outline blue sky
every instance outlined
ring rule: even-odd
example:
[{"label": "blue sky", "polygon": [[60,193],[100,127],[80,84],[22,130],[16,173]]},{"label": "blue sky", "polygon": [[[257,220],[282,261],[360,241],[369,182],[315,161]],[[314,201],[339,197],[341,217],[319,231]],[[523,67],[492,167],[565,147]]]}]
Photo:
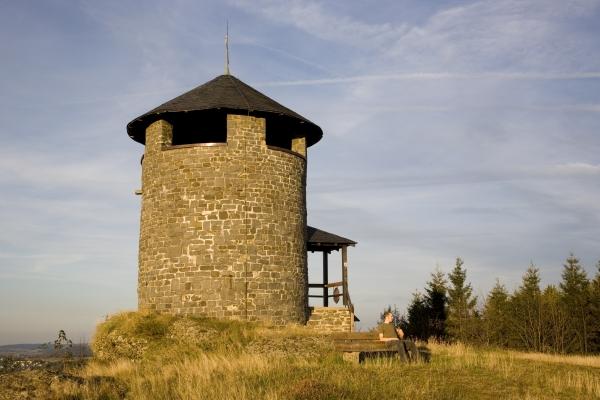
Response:
[{"label": "blue sky", "polygon": [[[125,123],[159,104],[222,73],[225,20],[229,19],[232,74],[323,127],[324,139],[309,150],[308,203],[309,224],[357,240],[357,247],[350,249],[350,293],[365,328],[374,323],[380,310],[389,303],[404,308],[415,290],[422,288],[436,266],[448,272],[457,256],[464,258],[469,278],[481,299],[498,278],[512,290],[531,261],[540,268],[544,284],[558,282],[564,259],[573,251],[593,276],[600,251],[600,0],[553,1],[542,0],[442,1],[317,2],[309,1],[53,1],[39,2],[0,1],[0,303],[0,343],[51,341],[62,328],[76,341],[89,339],[95,324],[107,314],[136,307],[137,251],[140,199],[132,194],[141,185],[139,160],[144,148],[127,137]],[[319,258],[310,257],[310,280],[319,281]],[[335,254],[330,264],[334,270],[340,259]]]}]

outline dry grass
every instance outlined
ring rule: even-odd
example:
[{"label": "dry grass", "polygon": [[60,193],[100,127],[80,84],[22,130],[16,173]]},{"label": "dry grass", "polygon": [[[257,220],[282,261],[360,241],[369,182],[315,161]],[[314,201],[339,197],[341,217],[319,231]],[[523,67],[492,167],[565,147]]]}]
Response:
[{"label": "dry grass", "polygon": [[[479,349],[459,343],[451,345],[436,343],[430,345],[434,354],[442,356],[447,356],[446,367],[470,370],[479,369],[496,372],[503,380],[521,376],[526,384],[534,384],[546,389],[558,397],[562,393],[569,393],[574,394],[576,398],[588,399],[593,398],[600,398],[600,370],[600,356],[553,355],[540,353],[528,353],[514,351]],[[570,368],[570,366],[585,367],[583,368]]]},{"label": "dry grass", "polygon": [[528,353],[512,351],[510,353],[513,357],[521,359],[541,362],[552,363],[576,365],[596,368],[600,368],[600,356],[578,355],[562,355],[538,353]]},{"label": "dry grass", "polygon": [[[141,328],[131,321],[127,322],[127,334],[144,336],[150,353],[140,358],[96,360],[79,369],[71,371],[71,378],[55,379],[51,386],[52,397],[64,399],[268,399],[355,399],[408,398],[412,400],[477,399],[587,399],[600,398],[600,357],[554,356],[475,348],[461,344],[430,343],[431,361],[405,365],[394,359],[370,359],[360,365],[346,363],[332,350],[328,339],[315,335],[303,327],[293,327],[282,330],[271,327],[199,320],[178,324],[193,332],[219,331],[217,346],[169,337],[170,325],[155,327],[151,316],[131,316],[143,323]],[[113,320],[110,328],[101,332],[126,330]],[[152,337],[148,332],[163,332]],[[174,351],[182,345],[183,351]]]},{"label": "dry grass", "polygon": [[[139,362],[123,360],[108,363],[93,361],[78,373],[83,380],[83,384],[70,381],[54,388],[56,396],[60,398],[102,398],[161,399],[254,399],[258,398],[277,399],[276,387],[270,388],[266,385],[261,389],[254,384],[263,377],[267,378],[276,371],[285,368],[284,359],[275,359],[260,355],[237,355],[233,357],[222,354],[200,354],[195,357],[174,361],[161,366]],[[109,386],[97,384],[105,381]],[[127,390],[122,390],[125,382]],[[90,386],[88,382],[96,382]]]},{"label": "dry grass", "polygon": [[[449,345],[435,344],[432,348],[432,362],[404,365],[393,359],[374,359],[360,366],[342,363],[334,358],[309,360],[305,359],[276,358],[255,354],[242,354],[232,357],[221,354],[202,355],[169,363],[158,369],[156,365],[127,361],[104,363],[92,362],[81,374],[85,382],[97,382],[94,388],[88,388],[85,384],[63,393],[76,397],[78,393],[85,394],[80,398],[97,398],[92,390],[104,390],[105,398],[160,399],[339,399],[374,399],[391,392],[402,398],[420,399],[501,398],[549,399],[560,398],[585,399],[600,398],[600,377],[596,369],[578,366],[573,369],[569,363],[559,364],[555,358],[552,364],[523,359],[511,352],[480,350],[461,345]],[[104,382],[126,382],[127,392],[121,394],[112,387],[108,390],[99,383]]]}]

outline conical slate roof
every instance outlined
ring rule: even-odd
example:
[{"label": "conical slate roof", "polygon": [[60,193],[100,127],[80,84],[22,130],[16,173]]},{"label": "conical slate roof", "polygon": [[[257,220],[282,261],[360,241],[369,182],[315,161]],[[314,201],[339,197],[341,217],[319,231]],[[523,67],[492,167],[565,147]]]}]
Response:
[{"label": "conical slate roof", "polygon": [[235,111],[246,113],[256,116],[267,117],[271,115],[277,116],[289,123],[293,130],[305,134],[307,139],[307,147],[321,140],[323,134],[321,128],[305,118],[268,97],[231,75],[221,75],[208,82],[193,89],[161,105],[131,121],[127,126],[127,132],[132,139],[140,143],[145,144],[145,130],[147,126],[159,119],[185,112],[214,110]]}]

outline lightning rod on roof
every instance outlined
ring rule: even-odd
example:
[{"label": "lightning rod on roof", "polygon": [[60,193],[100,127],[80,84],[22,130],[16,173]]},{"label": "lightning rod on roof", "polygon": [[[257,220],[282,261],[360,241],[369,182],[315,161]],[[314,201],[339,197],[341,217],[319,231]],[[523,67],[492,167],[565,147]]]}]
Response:
[{"label": "lightning rod on roof", "polygon": [[226,26],[225,45],[225,73],[226,75],[230,75],[229,64],[229,48],[228,44],[229,40],[228,33],[228,19],[226,22]]}]

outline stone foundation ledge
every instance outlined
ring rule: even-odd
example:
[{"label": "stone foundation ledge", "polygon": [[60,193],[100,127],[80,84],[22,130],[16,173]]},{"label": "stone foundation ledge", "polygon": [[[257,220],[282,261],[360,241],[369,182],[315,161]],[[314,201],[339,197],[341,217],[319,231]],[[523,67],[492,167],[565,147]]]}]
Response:
[{"label": "stone foundation ledge", "polygon": [[310,307],[309,309],[310,315],[306,325],[320,333],[351,332],[354,330],[354,316],[350,309],[343,307]]}]

